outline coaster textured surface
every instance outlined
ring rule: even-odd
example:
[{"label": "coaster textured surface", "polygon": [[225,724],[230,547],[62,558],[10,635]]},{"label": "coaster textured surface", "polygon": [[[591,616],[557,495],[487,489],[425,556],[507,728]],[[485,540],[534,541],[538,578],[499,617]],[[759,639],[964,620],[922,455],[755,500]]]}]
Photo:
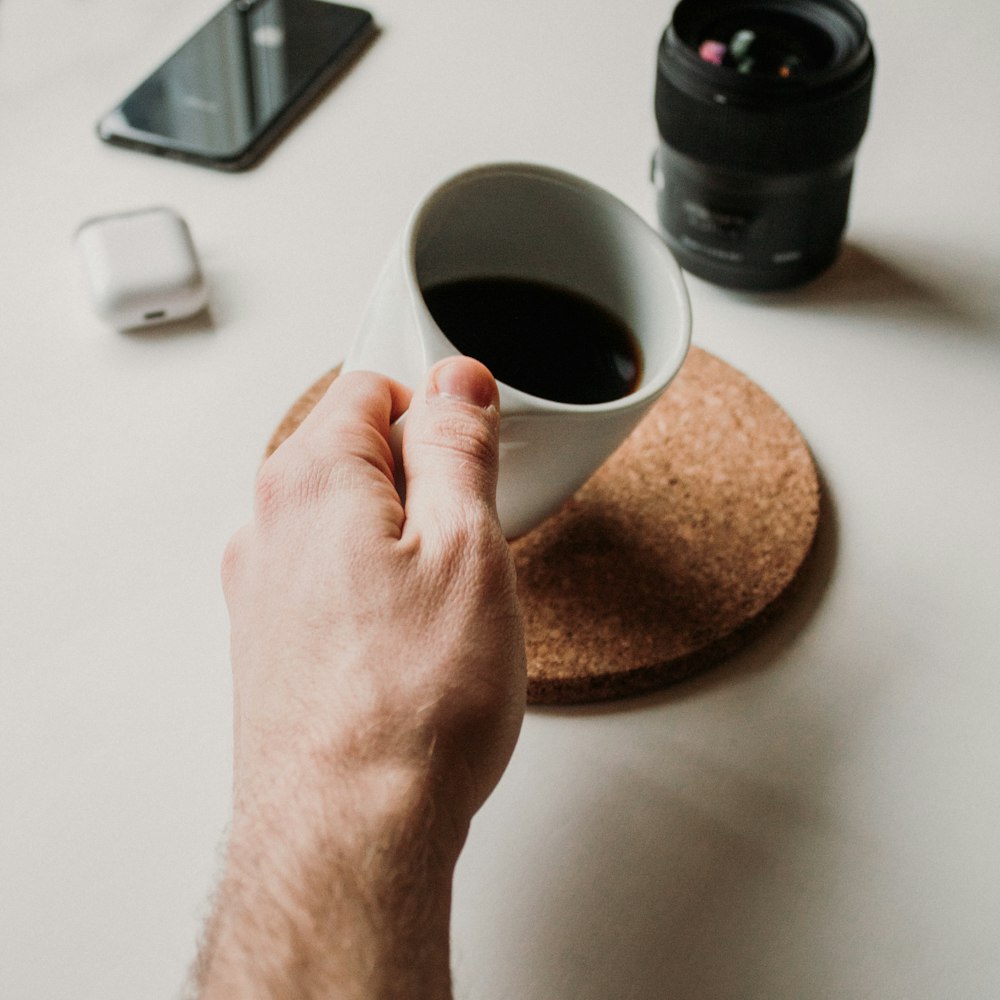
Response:
[{"label": "coaster textured surface", "polygon": [[[513,542],[527,643],[530,702],[579,704],[654,690],[713,666],[747,642],[778,611],[812,546],[819,518],[820,492],[817,472],[803,436],[776,402],[746,376],[706,351],[693,347],[676,379],[632,435],[563,507],[529,534]],[[319,380],[296,401],[268,443],[269,455],[301,422],[337,375],[336,369]]]}]

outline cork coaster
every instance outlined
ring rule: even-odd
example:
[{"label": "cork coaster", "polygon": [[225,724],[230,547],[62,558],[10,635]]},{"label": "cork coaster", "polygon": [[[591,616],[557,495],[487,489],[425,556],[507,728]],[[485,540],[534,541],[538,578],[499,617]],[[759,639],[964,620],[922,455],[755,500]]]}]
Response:
[{"label": "cork coaster", "polygon": [[[590,702],[632,695],[665,686],[713,666],[745,644],[777,612],[811,549],[819,518],[819,479],[808,448],[797,428],[774,400],[745,376],[710,353],[693,347],[673,384],[631,436],[560,510],[512,546],[525,625],[531,702],[555,704]],[[337,375],[333,370],[313,385],[292,407],[268,443],[268,455],[295,429]]]}]

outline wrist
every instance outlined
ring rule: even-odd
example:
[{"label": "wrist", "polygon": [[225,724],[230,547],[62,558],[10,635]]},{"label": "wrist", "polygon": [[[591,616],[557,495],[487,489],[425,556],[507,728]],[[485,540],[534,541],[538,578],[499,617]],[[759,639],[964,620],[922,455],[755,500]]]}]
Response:
[{"label": "wrist", "polygon": [[254,780],[236,785],[230,839],[230,849],[248,856],[260,854],[260,864],[281,867],[284,856],[298,863],[313,856],[343,859],[345,863],[374,856],[404,859],[419,853],[436,860],[437,867],[451,874],[469,827],[453,819],[452,810],[439,808],[434,780],[428,767],[385,763],[352,763],[350,767],[317,767],[298,765],[294,774],[257,775]]},{"label": "wrist", "polygon": [[[205,1000],[234,993],[242,981],[260,981],[264,962],[276,996],[401,997],[451,997],[448,944],[452,874],[461,844],[440,834],[426,777],[404,768],[369,767],[315,790],[298,786],[292,795],[286,781],[281,783],[282,795],[238,795],[217,909],[202,965]],[[259,937],[257,947],[247,940],[248,927]]]}]

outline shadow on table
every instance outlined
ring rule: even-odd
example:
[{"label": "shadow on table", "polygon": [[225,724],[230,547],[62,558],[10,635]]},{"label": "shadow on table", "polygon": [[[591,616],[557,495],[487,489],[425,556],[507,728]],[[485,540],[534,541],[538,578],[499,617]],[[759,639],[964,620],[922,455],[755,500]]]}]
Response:
[{"label": "shadow on table", "polygon": [[671,725],[669,706],[701,698],[713,699],[737,726],[773,727],[773,734],[745,742],[752,756],[744,760],[729,749],[655,735],[650,744],[664,755],[662,774],[652,777],[645,762],[633,768],[616,761],[614,781],[594,783],[599,796],[582,804],[569,829],[552,831],[531,863],[543,865],[558,893],[520,901],[520,918],[532,928],[521,940],[525,994],[553,1000],[745,1000],[749,996],[799,997],[803,967],[823,983],[831,953],[805,954],[816,938],[789,920],[821,916],[824,900],[815,901],[814,855],[828,842],[838,823],[824,790],[837,755],[836,736],[824,722],[822,705],[811,702],[808,687],[780,686],[787,704],[753,703],[743,716],[741,695],[728,698],[728,689],[758,673],[789,668],[789,654],[819,608],[835,567],[838,529],[834,501],[824,483],[821,520],[813,552],[782,615],[740,653],[714,669],[655,694],[592,706],[531,709],[533,715],[579,717],[584,731],[590,721],[634,712],[641,726]]},{"label": "shadow on table", "polygon": [[980,259],[941,255],[936,249],[903,246],[882,250],[847,241],[833,265],[816,279],[797,289],[757,294],[738,294],[750,304],[771,309],[832,310],[875,320],[882,317],[909,323],[918,328],[926,325],[949,326],[961,331],[982,332],[994,329],[997,321],[995,283],[989,268]]},{"label": "shadow on table", "polygon": [[[827,856],[837,823],[822,791],[837,750],[817,715],[810,733],[796,749],[777,747],[772,758],[734,762],[689,748],[665,766],[661,784],[623,774],[582,812],[575,833],[560,844],[543,848],[553,861],[548,896],[527,909],[532,932],[520,957],[527,981],[545,984],[542,990],[525,989],[518,995],[557,1000],[747,1000],[750,996],[798,1000],[805,995],[835,995],[834,943],[825,944],[818,929],[829,916],[829,874],[814,870],[816,858]],[[781,773],[794,751],[807,752],[818,786],[805,795],[795,783],[782,784]],[[811,992],[809,986],[824,983],[834,991]]]}]

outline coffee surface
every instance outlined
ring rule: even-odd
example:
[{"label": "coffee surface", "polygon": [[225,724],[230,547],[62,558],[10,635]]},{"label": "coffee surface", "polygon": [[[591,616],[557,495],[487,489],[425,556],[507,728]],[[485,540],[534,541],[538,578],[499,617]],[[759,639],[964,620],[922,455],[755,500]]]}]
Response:
[{"label": "coffee surface", "polygon": [[593,404],[617,399],[634,391],[641,377],[641,356],[634,335],[624,322],[590,298],[552,285],[515,278],[485,277],[442,283],[422,291],[433,318],[450,342],[463,354],[476,358],[488,367],[496,379],[532,395],[564,403]]}]

